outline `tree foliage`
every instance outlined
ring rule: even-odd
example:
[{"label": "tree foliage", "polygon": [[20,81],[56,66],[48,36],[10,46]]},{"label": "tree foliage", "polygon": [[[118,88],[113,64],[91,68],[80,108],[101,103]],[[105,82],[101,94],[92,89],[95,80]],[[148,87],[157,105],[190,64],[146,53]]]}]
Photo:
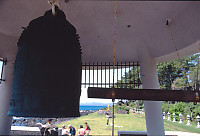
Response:
[{"label": "tree foliage", "polygon": [[118,80],[116,84],[115,82],[115,87],[118,88],[141,88],[141,81],[140,72],[140,68],[138,67],[131,67],[129,71],[124,73],[124,74],[121,78],[121,80]]},{"label": "tree foliage", "polygon": [[[161,88],[170,90],[173,89],[182,89],[186,87],[191,86],[193,90],[194,89],[199,87],[200,83],[200,64],[198,63],[199,59],[199,54],[194,54],[194,55],[171,61],[157,64],[158,77],[160,85]],[[168,112],[177,114],[175,115],[177,121],[179,118],[179,116],[180,112],[183,116],[184,120],[188,114],[191,116],[191,121],[196,121],[196,117],[200,112],[200,104],[194,105],[193,103],[177,102],[162,102],[162,108],[163,112],[167,113]],[[115,87],[120,88],[142,88],[141,84],[137,86],[131,83],[141,83],[140,71],[136,68],[131,68],[130,71],[126,72],[121,78],[121,80],[118,80],[116,84],[115,83]],[[127,106],[137,108],[139,109],[144,108],[143,101],[141,100],[120,100],[118,104],[118,109],[123,109],[122,106]],[[125,83],[130,83],[133,85],[129,85]]]},{"label": "tree foliage", "polygon": [[193,55],[179,59],[167,62],[161,63],[160,63],[157,65],[158,77],[160,85],[161,88],[165,89],[178,88],[183,88],[190,85],[191,81],[188,77],[192,70],[193,69],[197,67],[198,55],[199,54],[194,54],[196,55]]}]

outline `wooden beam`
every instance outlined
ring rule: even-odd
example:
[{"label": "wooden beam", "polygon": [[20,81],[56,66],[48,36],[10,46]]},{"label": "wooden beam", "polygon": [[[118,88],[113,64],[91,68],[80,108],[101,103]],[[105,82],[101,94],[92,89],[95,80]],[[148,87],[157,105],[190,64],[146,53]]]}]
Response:
[{"label": "wooden beam", "polygon": [[[174,101],[191,102],[195,102],[196,100],[196,94],[194,91],[190,90],[172,90],[154,89],[138,89],[120,88],[114,88],[116,89],[110,88],[101,88],[89,87],[88,90],[88,98],[96,98],[115,99],[119,99],[138,100],[142,100],[161,101]],[[196,102],[200,102],[199,98]]]}]

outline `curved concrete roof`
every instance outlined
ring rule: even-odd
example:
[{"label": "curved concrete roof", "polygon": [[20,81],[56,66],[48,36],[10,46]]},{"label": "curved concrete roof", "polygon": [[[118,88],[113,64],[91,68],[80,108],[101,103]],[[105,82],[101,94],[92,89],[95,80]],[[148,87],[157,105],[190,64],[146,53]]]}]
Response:
[{"label": "curved concrete roof", "polygon": [[[117,22],[117,36],[116,57],[116,61],[128,62],[131,61],[138,61],[142,58],[144,53],[148,52],[148,54],[158,62],[166,61],[177,58],[174,46],[169,33],[166,27],[166,19],[172,20],[169,25],[169,28],[174,37],[178,51],[180,49],[180,56],[190,55],[199,51],[200,45],[198,40],[200,39],[200,2],[182,1],[177,2],[173,1],[168,2],[166,1],[118,1]],[[83,62],[113,62],[114,34],[114,19],[115,1],[70,1],[66,3],[62,0],[60,0],[61,7],[64,11],[68,19],[76,28],[80,36],[80,40],[83,52],[82,59]],[[16,46],[17,40],[22,31],[22,27],[26,27],[31,20],[44,14],[45,11],[51,8],[46,0],[0,0],[0,57],[5,57],[14,59],[17,48]]]}]

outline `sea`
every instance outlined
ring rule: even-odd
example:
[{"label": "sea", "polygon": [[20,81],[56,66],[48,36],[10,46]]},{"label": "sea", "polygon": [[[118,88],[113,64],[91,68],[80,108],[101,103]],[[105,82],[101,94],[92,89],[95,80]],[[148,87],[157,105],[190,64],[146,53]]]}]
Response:
[{"label": "sea", "polygon": [[79,108],[79,110],[98,110],[106,107],[108,106],[93,106],[81,105]]}]

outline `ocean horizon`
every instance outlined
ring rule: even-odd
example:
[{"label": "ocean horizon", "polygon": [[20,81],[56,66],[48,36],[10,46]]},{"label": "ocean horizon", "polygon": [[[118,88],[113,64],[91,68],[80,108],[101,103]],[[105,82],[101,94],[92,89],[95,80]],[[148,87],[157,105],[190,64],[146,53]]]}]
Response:
[{"label": "ocean horizon", "polygon": [[106,107],[108,106],[98,106],[90,105],[92,106],[88,105],[80,105],[79,108],[79,110],[98,110]]}]

